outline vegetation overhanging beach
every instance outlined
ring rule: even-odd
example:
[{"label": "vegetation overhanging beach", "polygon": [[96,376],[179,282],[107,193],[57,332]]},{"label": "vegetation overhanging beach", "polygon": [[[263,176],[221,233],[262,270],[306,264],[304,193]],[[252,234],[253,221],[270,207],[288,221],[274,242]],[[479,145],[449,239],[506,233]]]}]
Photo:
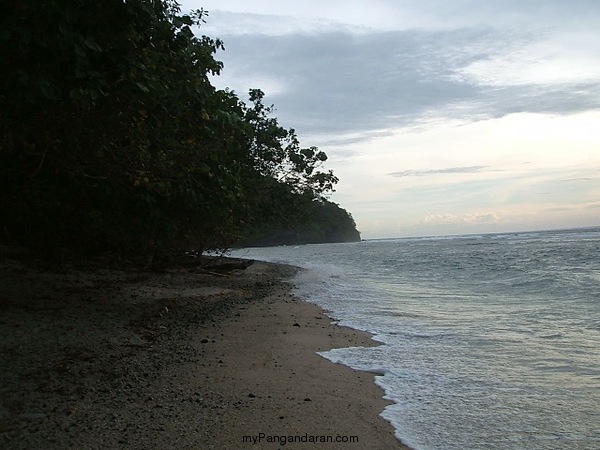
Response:
[{"label": "vegetation overhanging beach", "polygon": [[108,252],[146,254],[149,260],[179,250],[225,250],[233,245],[345,241],[361,239],[350,214],[327,199],[339,178],[323,167],[328,155],[314,146],[302,147],[294,129],[281,126],[260,89],[250,89],[245,100],[229,89],[216,89],[211,82],[224,66],[214,55],[225,48],[222,40],[200,35],[208,12],[201,10],[183,14],[176,0],[147,0],[90,4],[81,0],[40,2],[29,1],[9,3],[0,18],[2,54],[0,61],[0,191],[0,242],[26,246],[55,259]]}]

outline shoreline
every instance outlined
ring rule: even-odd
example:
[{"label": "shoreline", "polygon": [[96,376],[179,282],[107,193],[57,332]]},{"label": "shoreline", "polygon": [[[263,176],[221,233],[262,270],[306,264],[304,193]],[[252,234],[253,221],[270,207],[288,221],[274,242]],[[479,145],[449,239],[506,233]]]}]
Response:
[{"label": "shoreline", "polygon": [[10,449],[33,448],[175,448],[223,449],[234,448],[314,448],[316,439],[325,448],[403,449],[391,425],[379,415],[390,402],[383,399],[383,392],[374,382],[375,373],[361,372],[329,361],[316,353],[339,347],[379,345],[366,333],[332,324],[320,307],[292,296],[286,280],[297,270],[289,266],[255,262],[244,270],[235,267],[223,274],[191,267],[173,267],[161,273],[99,268],[56,272],[40,271],[17,261],[5,259],[0,271],[0,330],[3,340],[0,349],[0,447]]}]

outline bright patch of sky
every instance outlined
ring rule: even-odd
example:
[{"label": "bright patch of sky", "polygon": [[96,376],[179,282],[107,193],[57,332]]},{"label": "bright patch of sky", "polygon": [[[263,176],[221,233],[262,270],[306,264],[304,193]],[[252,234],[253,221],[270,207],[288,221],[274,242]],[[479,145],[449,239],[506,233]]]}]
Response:
[{"label": "bright patch of sky", "polygon": [[326,168],[332,168],[341,181],[331,199],[352,213],[364,238],[513,231],[600,225],[600,5],[598,0],[369,0],[287,1],[183,0],[183,10],[203,8],[209,11],[207,22],[196,32],[223,39],[226,50],[216,56],[226,64],[222,75],[214,79],[216,87],[232,89],[243,98],[249,87],[264,90],[267,103],[274,103],[280,125],[295,128],[303,146],[317,145],[329,155]]}]

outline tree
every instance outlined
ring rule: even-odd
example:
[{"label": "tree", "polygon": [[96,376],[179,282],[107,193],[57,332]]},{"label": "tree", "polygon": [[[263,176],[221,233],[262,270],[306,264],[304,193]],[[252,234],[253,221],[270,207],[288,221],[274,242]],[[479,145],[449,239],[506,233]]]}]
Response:
[{"label": "tree", "polygon": [[355,242],[360,241],[360,234],[356,229],[356,225],[351,215],[337,204],[324,199],[310,201],[302,206],[302,210],[308,213],[294,221],[282,220],[278,222],[264,223],[248,231],[246,235],[236,244],[239,246],[262,246],[312,244],[338,242]]},{"label": "tree", "polygon": [[191,28],[204,22],[206,11],[183,14],[175,0],[140,0],[91,2],[84,0],[23,0],[6,4],[0,19],[0,103],[0,214],[6,218],[2,238],[43,248],[50,252],[88,253],[103,250],[143,252],[186,246],[201,249],[226,248],[250,225],[290,214],[290,205],[300,205],[299,198],[319,198],[332,189],[337,179],[331,172],[318,171],[326,156],[315,147],[301,149],[294,131],[282,129],[263,104],[263,93],[257,89],[250,92],[251,106],[245,105],[233,92],[214,89],[208,75],[218,75],[223,67],[214,55],[224,48],[221,40],[195,36]]}]

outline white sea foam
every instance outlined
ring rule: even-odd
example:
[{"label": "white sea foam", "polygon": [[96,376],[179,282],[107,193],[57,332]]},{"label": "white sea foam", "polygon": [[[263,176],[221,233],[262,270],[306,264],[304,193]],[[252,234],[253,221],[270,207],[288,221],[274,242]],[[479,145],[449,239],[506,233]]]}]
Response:
[{"label": "white sea foam", "polygon": [[355,244],[338,244],[250,250],[248,257],[295,264],[305,268],[293,281],[299,295],[322,306],[338,323],[373,333],[381,347],[334,349],[320,354],[333,362],[376,373],[376,383],[383,388],[386,397],[394,402],[381,413],[395,427],[397,437],[416,450],[437,449],[572,449],[597,450],[600,446],[600,332],[600,251],[600,229],[479,236],[457,236],[440,239],[377,240]]}]

